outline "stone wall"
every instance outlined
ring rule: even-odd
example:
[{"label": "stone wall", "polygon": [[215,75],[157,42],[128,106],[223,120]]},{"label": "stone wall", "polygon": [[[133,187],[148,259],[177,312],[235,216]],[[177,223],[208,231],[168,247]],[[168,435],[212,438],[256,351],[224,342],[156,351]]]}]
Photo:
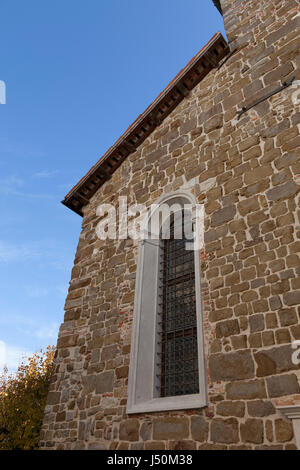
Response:
[{"label": "stone wall", "polygon": [[[58,350],[41,436],[41,448],[54,449],[295,449],[292,424],[275,409],[274,399],[300,393],[300,367],[293,364],[291,342],[300,339],[300,270],[299,255],[300,247],[299,176],[300,113],[299,100],[292,99],[295,88],[290,87],[257,106],[237,120],[237,111],[244,102],[251,102],[271,91],[292,75],[299,79],[299,3],[295,0],[222,0],[222,5],[229,44],[238,50],[219,70],[215,69],[199,84],[143,144],[121,166],[86,206],[65,309],[65,317],[59,333]],[[131,240],[97,240],[95,229],[97,224],[96,207],[101,203],[117,203],[119,196],[128,196],[128,203],[153,204],[163,192],[171,192],[182,188],[189,189],[205,207],[206,215],[205,253],[201,257],[205,345],[207,365],[209,406],[203,409],[126,416],[126,406],[137,254],[137,244]]]}]

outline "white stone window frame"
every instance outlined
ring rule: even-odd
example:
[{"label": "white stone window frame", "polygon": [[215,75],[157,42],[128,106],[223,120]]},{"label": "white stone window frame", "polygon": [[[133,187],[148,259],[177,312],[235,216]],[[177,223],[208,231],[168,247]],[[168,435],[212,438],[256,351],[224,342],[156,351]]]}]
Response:
[{"label": "white stone window frame", "polygon": [[[198,351],[199,393],[195,394],[170,397],[158,397],[156,377],[158,370],[157,362],[158,318],[158,297],[160,285],[159,278],[160,245],[159,240],[141,240],[139,244],[134,306],[134,312],[129,375],[127,410],[127,414],[192,409],[205,407],[208,403],[207,392],[206,369],[203,335],[201,280],[200,251],[195,251],[195,283]],[[182,205],[188,204],[193,208],[192,213],[193,224],[199,231],[200,221],[196,219],[197,215],[196,207],[197,201],[193,194],[186,191],[177,191],[173,193],[161,196],[156,203],[157,211],[162,204],[172,205],[178,203]],[[153,212],[147,219],[144,226],[147,232]]]},{"label": "white stone window frame", "polygon": [[300,450],[300,405],[281,406],[277,406],[275,405],[277,409],[278,410],[287,418],[291,420],[293,425],[294,434],[296,441],[297,449]]}]

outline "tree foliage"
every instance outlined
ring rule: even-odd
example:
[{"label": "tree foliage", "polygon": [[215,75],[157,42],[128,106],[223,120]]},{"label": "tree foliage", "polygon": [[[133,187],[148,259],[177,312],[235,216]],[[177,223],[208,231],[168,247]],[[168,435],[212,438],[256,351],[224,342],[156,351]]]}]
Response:
[{"label": "tree foliage", "polygon": [[4,368],[2,375],[0,375],[0,449],[13,450],[30,450],[38,448],[39,434],[42,423],[44,410],[51,377],[53,360],[55,352],[55,347],[49,346],[46,350],[36,354],[22,362],[15,374],[8,374],[7,368]]}]

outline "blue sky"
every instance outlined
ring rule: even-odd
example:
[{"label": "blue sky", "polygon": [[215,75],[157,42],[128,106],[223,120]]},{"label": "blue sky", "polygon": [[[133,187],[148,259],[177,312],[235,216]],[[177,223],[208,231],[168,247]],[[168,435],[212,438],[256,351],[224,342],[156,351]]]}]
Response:
[{"label": "blue sky", "polygon": [[6,345],[6,361],[11,371],[15,368],[21,356],[56,343],[57,332],[64,315],[63,309],[82,219],[59,203],[65,194],[154,99],[177,73],[219,29],[224,34],[222,18],[211,0],[26,0],[0,0],[0,44],[0,80],[5,81],[7,91],[6,104],[0,106],[0,346]]}]

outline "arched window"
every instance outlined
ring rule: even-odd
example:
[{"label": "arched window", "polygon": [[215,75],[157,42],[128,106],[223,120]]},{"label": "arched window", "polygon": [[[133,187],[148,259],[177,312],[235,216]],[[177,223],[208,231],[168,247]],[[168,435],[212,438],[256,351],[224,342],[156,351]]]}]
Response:
[{"label": "arched window", "polygon": [[207,406],[206,373],[203,344],[200,266],[200,254],[192,238],[197,239],[199,226],[195,217],[196,202],[191,194],[183,192],[177,192],[160,199],[145,224],[145,232],[152,235],[140,242],[135,291],[135,298],[128,393],[127,413],[132,413],[197,408]]}]

